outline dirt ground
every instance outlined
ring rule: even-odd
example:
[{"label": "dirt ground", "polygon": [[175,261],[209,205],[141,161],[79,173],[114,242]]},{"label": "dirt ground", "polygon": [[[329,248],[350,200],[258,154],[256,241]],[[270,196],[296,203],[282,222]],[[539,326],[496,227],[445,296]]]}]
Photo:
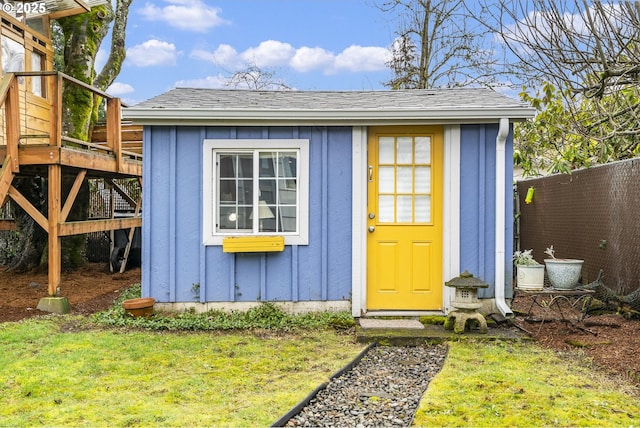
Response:
[{"label": "dirt ground", "polygon": [[620,315],[612,313],[601,314],[589,313],[582,319],[581,312],[583,301],[571,302],[559,299],[560,311],[547,299],[540,299],[540,305],[533,302],[530,296],[520,296],[516,295],[512,307],[516,315],[515,324],[528,333],[543,347],[563,351],[583,352],[605,371],[628,380],[640,388],[640,319],[628,319]]},{"label": "dirt ground", "polygon": [[[640,387],[640,319],[629,320],[615,314],[589,315],[581,322],[580,303],[574,308],[561,299],[561,308],[566,321],[562,320],[559,312],[544,306],[532,305],[529,296],[517,296],[513,304],[516,325],[531,334],[541,346],[561,351],[583,352],[605,371],[627,379]],[[83,269],[62,274],[60,295],[68,297],[72,314],[89,314],[105,309],[110,306],[122,290],[141,281],[139,268],[130,269],[123,273],[109,273],[106,264],[89,264]],[[40,298],[47,296],[47,272],[22,274],[9,273],[0,265],[0,322],[14,321],[46,314],[36,309]]]},{"label": "dirt ground", "polygon": [[[121,291],[133,284],[139,283],[141,279],[140,268],[127,269],[123,274],[117,273],[110,273],[106,263],[91,263],[77,271],[62,273],[60,295],[66,297],[69,301],[71,313],[80,314],[90,314],[108,308],[119,295]],[[0,322],[11,321],[47,314],[36,309],[40,299],[48,295],[48,279],[46,271],[21,274],[7,272],[4,267],[0,265]]]}]

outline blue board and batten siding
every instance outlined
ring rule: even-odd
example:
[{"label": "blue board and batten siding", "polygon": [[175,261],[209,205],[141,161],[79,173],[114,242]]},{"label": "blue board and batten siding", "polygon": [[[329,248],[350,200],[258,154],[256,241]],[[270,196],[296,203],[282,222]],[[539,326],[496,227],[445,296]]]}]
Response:
[{"label": "blue board and batten siding", "polygon": [[[479,289],[479,298],[495,297],[495,233],[496,217],[495,213],[496,195],[496,139],[499,128],[497,124],[491,125],[461,125],[460,148],[461,155],[460,164],[460,271],[467,270],[490,285],[488,289]],[[506,297],[512,297],[511,279],[513,276],[512,260],[513,246],[513,186],[512,141],[511,133],[506,142],[505,177],[505,267]]]},{"label": "blue board and batten siding", "polygon": [[[142,279],[143,295],[153,297],[159,302],[332,301],[349,299],[352,291],[352,201],[352,127],[208,127],[186,126],[145,126],[144,138],[143,250]],[[202,144],[205,139],[270,139],[310,139],[309,202],[309,245],[287,246],[282,253],[224,253],[221,246],[203,246],[203,208],[202,203],[203,171]],[[498,124],[484,125],[464,125],[460,127],[460,268],[468,270],[490,284],[490,288],[482,291],[481,297],[493,297],[495,276],[495,148]],[[512,212],[511,157],[507,155],[505,256],[507,296],[511,295]],[[511,153],[511,138],[507,142],[507,154]]]},{"label": "blue board and batten siding", "polygon": [[[143,293],[161,302],[305,301],[348,300],[351,292],[351,127],[180,127],[146,126],[145,130],[143,218]],[[204,246],[202,234],[203,220],[202,193],[203,171],[202,144],[204,139],[310,139],[309,202],[309,245],[287,246],[282,253],[224,253],[221,246]]]}]

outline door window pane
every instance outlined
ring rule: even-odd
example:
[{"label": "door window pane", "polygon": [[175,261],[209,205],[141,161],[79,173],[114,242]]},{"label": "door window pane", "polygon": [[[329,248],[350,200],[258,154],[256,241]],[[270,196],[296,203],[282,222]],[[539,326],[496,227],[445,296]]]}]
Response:
[{"label": "door window pane", "polygon": [[413,141],[412,137],[398,137],[397,142],[397,164],[409,164],[413,163]]},{"label": "door window pane", "polygon": [[410,193],[413,191],[412,174],[412,167],[397,167],[397,185],[396,183],[398,193]]},{"label": "door window pane", "polygon": [[431,180],[430,171],[430,167],[415,167],[415,185],[416,193],[430,193],[430,178]]},{"label": "door window pane", "polygon": [[430,164],[430,158],[431,150],[430,137],[415,137],[415,159],[416,157],[415,164]]},{"label": "door window pane", "polygon": [[397,196],[397,217],[396,222],[401,223],[411,223],[413,220],[412,212],[413,198],[412,196]]},{"label": "door window pane", "polygon": [[380,222],[394,222],[394,196],[389,196],[381,195],[378,199],[378,209],[379,213],[378,217]]},{"label": "door window pane", "polygon": [[415,199],[415,222],[422,222],[426,223],[431,222],[431,200],[430,196],[416,196]]},{"label": "door window pane", "polygon": [[394,137],[379,137],[379,164],[394,164]]},{"label": "door window pane", "polygon": [[379,167],[379,193],[394,193],[394,167]]}]

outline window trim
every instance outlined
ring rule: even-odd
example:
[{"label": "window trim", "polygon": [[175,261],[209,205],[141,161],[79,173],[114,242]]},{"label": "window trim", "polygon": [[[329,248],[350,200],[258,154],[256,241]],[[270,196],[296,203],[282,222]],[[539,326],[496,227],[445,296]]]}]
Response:
[{"label": "window trim", "polygon": [[[309,139],[204,139],[203,146],[203,244],[208,246],[217,245],[222,246],[224,238],[234,236],[283,236],[285,245],[308,245],[309,223]],[[298,150],[301,158],[297,161],[298,185],[299,194],[298,199],[298,233],[292,233],[243,233],[235,231],[231,233],[216,232],[214,225],[217,214],[217,177],[216,160],[217,152],[231,152],[240,150]]]}]

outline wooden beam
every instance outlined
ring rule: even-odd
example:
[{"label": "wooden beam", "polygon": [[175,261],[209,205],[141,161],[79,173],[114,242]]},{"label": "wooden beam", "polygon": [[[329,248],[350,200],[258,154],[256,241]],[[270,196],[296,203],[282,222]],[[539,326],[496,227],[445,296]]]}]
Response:
[{"label": "wooden beam", "polygon": [[113,179],[105,179],[106,182],[111,185],[116,192],[128,203],[130,207],[135,208],[136,206],[136,201],[127,194],[118,184],[113,181]]},{"label": "wooden beam", "polygon": [[10,156],[6,155],[3,164],[0,168],[0,208],[4,205],[6,198],[14,176],[14,173],[10,167]]},{"label": "wooden beam", "polygon": [[85,177],[87,173],[87,170],[81,170],[76,177],[74,183],[66,200],[62,209],[60,216],[60,221],[65,222],[71,210]]},{"label": "wooden beam", "polygon": [[[129,230],[128,241],[125,250],[122,263],[120,269],[120,273],[124,273],[130,252],[131,246],[132,246],[136,228],[132,228]],[[134,214],[136,217],[139,216],[142,204],[142,192],[140,192],[136,204]]]},{"label": "wooden beam", "polygon": [[8,192],[8,196],[15,202],[41,227],[46,231],[50,230],[49,229],[49,223],[46,217],[35,208],[15,187],[11,186],[10,187]]},{"label": "wooden beam", "polygon": [[13,231],[17,230],[17,226],[14,220],[0,219],[0,231]]},{"label": "wooden beam", "polygon": [[[70,148],[63,147],[43,146],[33,146],[25,145],[20,147],[19,152],[20,165],[47,165],[56,164],[95,171],[114,173],[118,173],[116,162],[114,156],[104,155],[99,155],[93,152]],[[142,163],[138,161],[124,161],[121,166],[120,174],[126,175],[132,177],[138,177],[142,175]],[[0,155],[4,150],[0,149]]]},{"label": "wooden beam", "polygon": [[68,222],[60,224],[59,229],[59,236],[68,236],[96,232],[131,228],[142,226],[142,217],[129,217],[125,218],[110,219]]},{"label": "wooden beam", "polygon": [[59,233],[59,228],[61,209],[62,169],[61,165],[50,165],[48,173],[48,216],[49,220],[48,225],[48,292],[50,296],[56,295],[60,286],[61,280],[61,236]]}]

